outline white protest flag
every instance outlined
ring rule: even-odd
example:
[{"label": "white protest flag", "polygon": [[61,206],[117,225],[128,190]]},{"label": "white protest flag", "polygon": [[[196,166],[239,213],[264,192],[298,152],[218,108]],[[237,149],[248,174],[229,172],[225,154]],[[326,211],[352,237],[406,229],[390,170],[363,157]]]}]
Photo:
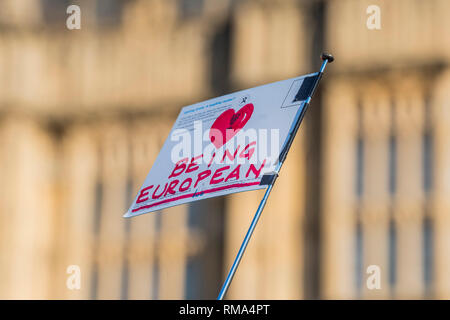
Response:
[{"label": "white protest flag", "polygon": [[124,217],[130,217],[194,201],[233,193],[266,188],[269,183],[264,177],[270,177],[269,173],[275,170],[281,150],[288,139],[288,135],[298,114],[306,105],[305,100],[309,97],[319,74],[315,73],[241,91],[184,107],[181,111],[173,127],[144,183]]}]

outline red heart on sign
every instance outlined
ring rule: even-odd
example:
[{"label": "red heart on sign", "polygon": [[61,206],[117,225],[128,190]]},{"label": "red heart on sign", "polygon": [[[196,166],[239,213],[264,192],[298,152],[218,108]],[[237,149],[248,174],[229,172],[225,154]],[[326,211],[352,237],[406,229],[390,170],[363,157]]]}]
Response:
[{"label": "red heart on sign", "polygon": [[254,108],[253,104],[249,103],[241,108],[240,110],[235,113],[234,109],[229,109],[223,112],[215,121],[212,126],[209,134],[211,142],[215,145],[216,148],[219,148],[236,135],[239,130],[242,129],[249,120],[253,112]]}]

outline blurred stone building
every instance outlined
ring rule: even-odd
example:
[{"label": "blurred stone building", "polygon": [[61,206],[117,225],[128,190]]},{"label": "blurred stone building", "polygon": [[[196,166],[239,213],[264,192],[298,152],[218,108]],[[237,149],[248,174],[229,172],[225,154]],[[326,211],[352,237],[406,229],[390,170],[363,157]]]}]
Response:
[{"label": "blurred stone building", "polygon": [[[325,49],[333,53],[337,60],[328,69],[230,289],[228,297],[245,299],[358,298],[450,298],[450,39],[449,2],[445,0],[345,0],[337,1],[265,0],[243,1],[221,0],[0,0],[0,298],[124,299],[215,298],[241,242],[262,194],[253,192],[199,202],[125,220],[122,216],[142,183],[182,106],[221,94],[314,71],[320,66],[319,53]],[[66,7],[77,3],[81,8],[82,30],[66,29]],[[373,3],[381,8],[381,30],[368,30],[366,8]],[[367,269],[372,264],[381,268],[381,290],[367,290]],[[68,266],[77,264],[81,271],[81,290],[67,289]]]}]

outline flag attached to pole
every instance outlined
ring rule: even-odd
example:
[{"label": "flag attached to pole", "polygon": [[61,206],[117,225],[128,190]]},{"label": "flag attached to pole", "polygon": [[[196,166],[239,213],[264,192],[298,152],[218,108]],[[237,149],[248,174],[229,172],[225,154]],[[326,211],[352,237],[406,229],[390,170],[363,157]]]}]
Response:
[{"label": "flag attached to pole", "polygon": [[320,73],[315,73],[241,91],[184,107],[177,118],[174,125],[145,181],[124,217],[130,217],[190,202],[233,193],[267,188],[270,184],[281,153],[289,139],[289,135],[296,120],[302,112]]}]

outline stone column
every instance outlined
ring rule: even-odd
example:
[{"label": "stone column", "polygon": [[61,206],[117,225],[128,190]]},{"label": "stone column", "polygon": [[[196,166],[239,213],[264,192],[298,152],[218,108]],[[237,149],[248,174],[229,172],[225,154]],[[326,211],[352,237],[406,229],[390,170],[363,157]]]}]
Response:
[{"label": "stone column", "polygon": [[52,257],[54,240],[55,190],[54,180],[55,174],[55,146],[52,138],[34,119],[21,116],[11,116],[3,118],[0,130],[0,138],[2,146],[1,156],[0,219],[0,245],[2,262],[0,264],[0,296],[4,299],[46,299],[51,297],[52,265]]},{"label": "stone column", "polygon": [[[232,264],[242,242],[256,210],[259,202],[263,195],[263,191],[253,191],[251,192],[241,193],[228,196],[226,205],[225,246],[225,250],[224,281]],[[261,277],[261,269],[263,265],[260,252],[263,245],[264,238],[261,225],[264,223],[267,212],[264,212],[243,257],[238,269],[230,286],[227,295],[227,299],[259,299],[263,297],[262,290],[265,279]]]},{"label": "stone column", "polygon": [[[59,267],[64,275],[64,281],[58,285],[58,297],[73,299],[92,299],[92,278],[95,259],[94,252],[96,238],[95,233],[95,224],[98,181],[98,147],[93,130],[87,125],[75,125],[67,130],[62,145],[61,166],[63,174],[61,178],[62,196],[60,210],[61,217],[57,234],[58,256],[62,255],[64,258]],[[66,272],[68,265],[79,266],[81,274],[81,290],[69,290],[64,283],[69,276]]]},{"label": "stone column", "polygon": [[[389,141],[391,126],[391,109],[389,97],[384,88],[366,83],[362,93],[362,137],[364,142],[363,161],[363,190],[361,202],[361,217],[363,237],[363,296],[369,298],[387,298],[389,294],[388,280],[389,275],[388,262],[389,230],[389,208],[390,204],[389,181]],[[366,284],[367,279],[370,275],[365,273],[370,265],[375,265],[379,267],[381,272],[381,289],[369,289]]]},{"label": "stone column", "polygon": [[[154,294],[155,279],[154,276],[154,270],[156,262],[156,243],[158,234],[156,228],[157,217],[160,213],[156,212],[135,217],[129,219],[129,231],[127,247],[128,273],[128,293],[127,297],[131,299],[146,299],[157,298]],[[158,133],[153,124],[148,120],[145,121],[137,121],[132,124],[130,138],[131,138],[132,178],[133,190],[128,200],[127,207],[129,207],[146,177],[151,167],[159,152],[159,144]]]},{"label": "stone column", "polygon": [[[300,299],[303,294],[303,232],[302,228],[305,206],[305,167],[303,135],[301,132],[292,147],[271,194],[231,285],[226,298],[233,299]],[[227,201],[225,261],[225,278],[234,260],[263,195],[264,191],[252,191],[227,197]]]},{"label": "stone column", "polygon": [[239,3],[234,13],[233,57],[232,80],[242,86],[250,86],[263,83],[265,79],[272,81],[295,76],[307,68],[309,59],[305,56],[307,40],[307,36],[303,31],[304,16],[295,2],[290,0],[276,1],[270,1],[256,2],[252,1]]}]

